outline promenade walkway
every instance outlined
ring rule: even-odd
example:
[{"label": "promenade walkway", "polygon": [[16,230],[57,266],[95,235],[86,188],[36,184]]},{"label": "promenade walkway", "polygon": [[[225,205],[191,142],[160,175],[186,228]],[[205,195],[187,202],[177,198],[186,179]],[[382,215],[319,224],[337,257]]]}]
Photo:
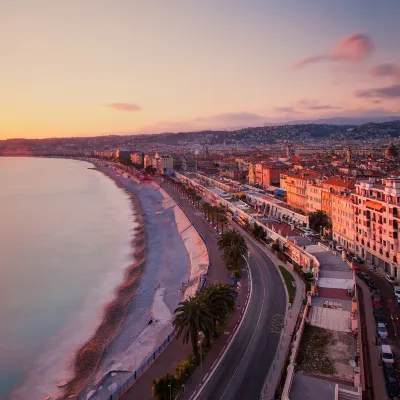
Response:
[{"label": "promenade walkway", "polygon": [[[152,380],[174,370],[175,366],[189,355],[191,351],[190,345],[183,345],[182,340],[173,340],[170,344],[153,363],[148,369],[122,397],[125,400],[147,400],[153,398],[151,391]],[[209,253],[211,265],[207,278],[209,282],[221,281],[227,283],[229,282],[229,274],[222,260],[217,244],[217,239],[215,233],[208,223],[196,209],[189,203],[187,199],[181,198],[174,189],[163,183],[162,187],[176,202],[184,211],[193,224],[206,241]],[[243,273],[241,283],[241,290],[239,294],[239,303],[242,307],[234,312],[226,329],[226,334],[222,335],[204,361],[202,368],[200,380],[205,376],[234,332],[234,329],[241,317],[246,300],[248,288],[248,278],[247,273]],[[197,376],[192,378],[192,384],[196,385]]]}]

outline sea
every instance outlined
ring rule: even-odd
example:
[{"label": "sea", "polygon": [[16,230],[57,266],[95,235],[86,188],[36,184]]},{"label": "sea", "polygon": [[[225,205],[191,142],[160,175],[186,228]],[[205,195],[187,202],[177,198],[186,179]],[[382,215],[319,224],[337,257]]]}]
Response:
[{"label": "sea", "polygon": [[129,196],[110,179],[94,169],[92,164],[77,160],[38,158],[22,158],[0,157],[0,399],[15,400],[41,400],[54,393],[59,383],[73,376],[71,367],[75,351],[91,337],[101,320],[105,305],[113,299],[115,288],[123,281],[124,271],[133,261],[131,244],[135,226],[132,207]]}]

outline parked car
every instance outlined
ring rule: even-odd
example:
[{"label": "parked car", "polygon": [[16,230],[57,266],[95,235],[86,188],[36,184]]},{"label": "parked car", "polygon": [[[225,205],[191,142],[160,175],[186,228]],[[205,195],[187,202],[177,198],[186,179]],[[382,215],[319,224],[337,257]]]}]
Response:
[{"label": "parked car", "polygon": [[390,283],[392,284],[396,284],[396,282],[395,278],[389,275],[385,275],[385,279]]},{"label": "parked car", "polygon": [[389,345],[389,342],[387,338],[381,337],[380,337],[378,341],[378,346],[381,347],[383,345]]},{"label": "parked car", "polygon": [[386,338],[388,337],[388,333],[386,327],[384,323],[378,323],[377,325],[377,329],[378,337],[381,338]]},{"label": "parked car", "polygon": [[340,252],[344,250],[342,246],[336,246],[336,251]]},{"label": "parked car", "polygon": [[393,288],[395,295],[399,294],[400,296],[400,286],[394,286]]},{"label": "parked car", "polygon": [[381,295],[377,293],[374,293],[372,296],[373,303],[374,302],[381,302],[382,300]]},{"label": "parked car", "polygon": [[388,306],[388,307],[391,311],[392,310],[396,309],[395,304],[393,300],[394,299],[389,299],[387,300]]},{"label": "parked car", "polygon": [[355,256],[357,257],[353,257],[353,261],[354,261],[359,264],[364,264],[364,260],[363,260],[359,257]]},{"label": "parked car", "polygon": [[375,302],[373,303],[373,307],[376,311],[376,309],[381,310],[383,306],[382,307],[382,302]]},{"label": "parked car", "polygon": [[386,377],[392,376],[393,377],[397,378],[397,372],[395,367],[394,364],[383,363],[383,368],[385,376]]},{"label": "parked car", "polygon": [[398,382],[396,377],[394,376],[385,376],[386,380],[386,384],[388,395],[392,398],[396,397],[400,395],[400,392]]},{"label": "parked car", "polygon": [[388,345],[384,345],[382,346],[381,347],[381,357],[383,362],[385,363],[392,364],[394,363],[394,359],[392,351],[390,346]]}]

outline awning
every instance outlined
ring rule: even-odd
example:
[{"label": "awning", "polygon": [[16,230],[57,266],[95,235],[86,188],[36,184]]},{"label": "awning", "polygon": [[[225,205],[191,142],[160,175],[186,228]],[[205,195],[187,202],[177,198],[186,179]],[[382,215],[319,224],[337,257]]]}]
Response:
[{"label": "awning", "polygon": [[378,211],[382,211],[383,207],[383,205],[381,203],[369,200],[368,199],[365,203],[365,206],[374,210]]}]

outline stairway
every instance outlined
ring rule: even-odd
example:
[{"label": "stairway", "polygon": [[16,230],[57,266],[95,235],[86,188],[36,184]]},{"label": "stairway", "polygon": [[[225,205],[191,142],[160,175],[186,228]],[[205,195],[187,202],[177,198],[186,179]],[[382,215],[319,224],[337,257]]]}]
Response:
[{"label": "stairway", "polygon": [[337,385],[336,384],[335,396],[335,400],[361,400],[362,396],[361,397],[361,392],[357,390],[357,391],[348,390],[341,388]]}]

